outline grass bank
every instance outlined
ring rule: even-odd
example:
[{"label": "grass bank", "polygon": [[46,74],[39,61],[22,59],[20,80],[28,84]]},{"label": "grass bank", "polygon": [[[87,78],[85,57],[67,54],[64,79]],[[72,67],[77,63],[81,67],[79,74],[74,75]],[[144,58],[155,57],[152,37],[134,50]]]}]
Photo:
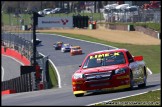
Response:
[{"label": "grass bank", "polygon": [[49,69],[48,67],[49,71],[49,85],[48,83],[49,87],[49,88],[53,88],[58,87],[58,80],[56,72],[54,68],[50,62],[49,63],[49,67],[48,65]]},{"label": "grass bank", "polygon": [[116,106],[160,106],[161,104],[161,95],[160,97],[161,93],[161,90],[156,90],[158,91],[151,91],[147,93],[131,97],[123,98],[124,99],[115,100],[108,102],[100,103],[93,106],[113,106],[111,105]]},{"label": "grass bank", "polygon": [[[160,52],[160,45],[135,45],[129,44],[115,43],[104,40],[98,39],[84,35],[73,34],[63,33],[52,32],[48,32],[48,33],[53,34],[57,34],[65,36],[79,39],[84,40],[100,43],[113,46],[119,48],[125,48],[129,50],[134,56],[142,55],[144,56],[144,60],[146,64],[153,73],[160,73],[160,61],[161,57]],[[44,33],[46,33],[45,31]]]}]

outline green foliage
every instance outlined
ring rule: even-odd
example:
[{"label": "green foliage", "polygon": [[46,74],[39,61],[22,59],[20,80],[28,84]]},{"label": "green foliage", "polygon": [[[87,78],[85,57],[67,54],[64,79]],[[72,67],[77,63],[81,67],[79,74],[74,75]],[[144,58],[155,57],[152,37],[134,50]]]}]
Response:
[{"label": "green foliage", "polygon": [[151,29],[153,29],[157,31],[161,32],[161,28],[160,23],[146,23],[146,26]]},{"label": "green foliage", "polygon": [[50,62],[49,65],[49,88],[53,88],[58,86],[58,82],[56,72],[52,65],[51,64]]},{"label": "green foliage", "polygon": [[33,15],[25,14],[21,14],[20,17],[15,17],[14,14],[7,14],[3,13],[1,17],[2,19],[2,21],[4,25],[8,25],[15,26],[20,25],[20,19],[24,19],[24,24],[26,25],[30,25],[28,24],[32,23],[31,16]]},{"label": "green foliage", "polygon": [[[160,23],[158,23],[146,22],[148,23],[144,22],[130,23],[123,22],[125,23],[121,22],[114,22],[116,23],[112,22],[109,22],[105,24],[119,25],[127,25],[140,26],[147,28],[149,28],[159,32],[161,32],[161,28]],[[104,24],[102,23],[104,22],[100,23],[98,24]]]},{"label": "green foliage", "polygon": [[156,90],[158,91],[151,91],[147,93],[135,96],[130,97],[117,100],[115,100],[108,102],[96,104],[95,106],[113,106],[111,105],[116,106],[122,106],[120,105],[125,106],[141,106],[139,105],[146,106],[160,106],[160,102],[161,104],[160,100],[161,96],[159,95],[161,94],[160,90]]}]

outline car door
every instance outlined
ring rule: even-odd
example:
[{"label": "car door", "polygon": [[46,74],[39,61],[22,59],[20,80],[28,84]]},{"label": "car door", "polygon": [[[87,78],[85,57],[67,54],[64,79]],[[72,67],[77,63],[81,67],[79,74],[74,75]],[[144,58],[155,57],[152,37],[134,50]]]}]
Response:
[{"label": "car door", "polygon": [[140,78],[139,78],[141,74],[140,73],[140,68],[139,64],[135,61],[134,60],[131,54],[127,51],[126,53],[129,64],[129,68],[132,70],[133,78],[134,82],[137,83],[138,82]]}]

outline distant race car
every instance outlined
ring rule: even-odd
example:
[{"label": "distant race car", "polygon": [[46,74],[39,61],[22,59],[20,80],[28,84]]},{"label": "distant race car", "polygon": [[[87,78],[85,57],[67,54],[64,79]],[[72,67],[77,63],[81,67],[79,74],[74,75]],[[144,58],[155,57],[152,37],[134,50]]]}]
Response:
[{"label": "distant race car", "polygon": [[113,49],[111,50],[105,50],[94,52],[91,53],[87,55],[79,69],[72,76],[72,82],[73,94],[77,97],[83,96],[85,93],[89,92],[108,91],[120,89],[127,89],[131,90],[136,85],[139,87],[145,87],[147,78],[146,66],[143,60],[143,56],[132,56],[128,50],[124,49]]},{"label": "distant race car", "polygon": [[80,46],[72,46],[70,52],[70,54],[71,56],[76,55],[82,54],[82,50]]},{"label": "distant race car", "polygon": [[61,48],[61,52],[70,52],[72,46],[69,44],[63,44]]},{"label": "distant race car", "polygon": [[[36,46],[40,44],[41,44],[42,41],[41,40],[37,38],[36,40],[36,44],[35,42]],[[33,44],[33,39],[31,41]]]},{"label": "distant race car", "polygon": [[61,41],[58,42],[53,44],[53,46],[55,49],[56,50],[60,50],[63,44],[63,42],[59,42]]}]

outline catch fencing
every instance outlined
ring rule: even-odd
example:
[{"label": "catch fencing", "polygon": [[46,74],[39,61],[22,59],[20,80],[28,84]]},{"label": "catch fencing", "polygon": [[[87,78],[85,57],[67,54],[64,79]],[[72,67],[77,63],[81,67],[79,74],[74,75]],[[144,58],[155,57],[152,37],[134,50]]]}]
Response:
[{"label": "catch fencing", "polygon": [[2,36],[1,40],[2,46],[7,47],[13,49],[17,51],[28,59],[30,60],[32,56],[33,49],[33,45],[31,41],[27,40],[24,38],[15,34],[9,33],[5,33],[3,32],[1,36]]},{"label": "catch fencing", "polygon": [[129,12],[121,10],[122,11],[110,10],[104,10],[103,16],[106,22],[134,22],[132,23],[141,22],[148,22],[157,23],[161,23],[161,10],[159,9],[150,9],[148,10],[140,9],[136,12]]}]

